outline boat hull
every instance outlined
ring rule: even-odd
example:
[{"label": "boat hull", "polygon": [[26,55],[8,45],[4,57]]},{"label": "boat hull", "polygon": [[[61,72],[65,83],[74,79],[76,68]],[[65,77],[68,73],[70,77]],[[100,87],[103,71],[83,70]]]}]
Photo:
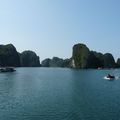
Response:
[{"label": "boat hull", "polygon": [[104,78],[105,79],[110,81],[115,80],[115,77],[108,78],[106,75]]}]

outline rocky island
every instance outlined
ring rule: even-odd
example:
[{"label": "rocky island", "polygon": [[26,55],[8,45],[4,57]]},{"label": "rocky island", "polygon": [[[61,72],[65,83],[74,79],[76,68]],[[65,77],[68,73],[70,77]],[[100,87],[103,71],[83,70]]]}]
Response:
[{"label": "rocky island", "polygon": [[64,59],[56,57],[51,58],[53,59],[48,58],[42,61],[41,64],[42,67],[66,67],[70,68],[85,69],[92,68],[96,69],[101,68],[99,69],[104,68],[102,69],[107,68],[113,68],[120,67],[120,59],[117,60],[117,63],[116,63],[112,54],[110,53],[105,53],[105,54],[98,52],[90,50],[85,44],[82,44],[80,43],[73,46],[72,54],[72,57],[69,58],[64,60]]},{"label": "rocky island", "polygon": [[74,67],[77,68],[113,68],[117,67],[117,63],[116,65],[113,55],[112,57],[112,54],[108,53],[103,54],[99,52],[94,51],[90,51],[88,47],[86,45],[82,44],[77,44],[73,46],[73,50],[72,59],[73,60],[75,64]]},{"label": "rocky island", "polygon": [[56,57],[51,58],[53,59],[48,58],[42,61],[41,64],[42,67],[70,67],[71,60],[69,59],[64,59]]},{"label": "rocky island", "polygon": [[53,57],[52,59],[48,58],[42,61],[40,65],[40,62],[39,57],[35,52],[30,50],[26,50],[21,53],[17,52],[16,48],[11,44],[5,45],[0,45],[0,66],[3,67],[39,67],[62,67],[82,69],[95,68],[93,69],[102,68],[120,68],[120,59],[119,57],[116,63],[113,56],[111,53],[105,53],[105,54],[98,52],[90,50],[85,44],[78,43],[73,46],[72,55],[70,58],[64,59],[57,57]]},{"label": "rocky island", "polygon": [[9,45],[0,45],[0,67],[39,67],[40,65],[39,57],[37,56],[35,52],[31,51],[27,50],[29,51],[25,51],[21,53],[18,53],[16,49],[12,44],[7,44]]},{"label": "rocky island", "polygon": [[21,67],[40,67],[39,55],[38,57],[35,52],[28,50],[23,52],[20,54],[20,63]]}]

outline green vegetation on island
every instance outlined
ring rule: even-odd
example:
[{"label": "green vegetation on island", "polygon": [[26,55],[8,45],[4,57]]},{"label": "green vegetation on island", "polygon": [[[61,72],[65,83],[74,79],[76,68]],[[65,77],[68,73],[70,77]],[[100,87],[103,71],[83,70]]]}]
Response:
[{"label": "green vegetation on island", "polygon": [[9,45],[0,45],[0,67],[12,67],[10,66],[15,67],[39,67],[40,65],[39,57],[37,56],[35,52],[31,51],[25,51],[21,53],[18,53],[16,49],[12,44],[7,44]]},{"label": "green vegetation on island", "polygon": [[27,50],[29,51],[25,51],[20,54],[20,59],[21,67],[39,67],[40,65],[39,57],[37,56],[35,52],[31,51]]},{"label": "green vegetation on island", "polygon": [[41,64],[42,67],[69,67],[70,65],[70,59],[64,59],[56,57],[54,57],[51,59],[48,58],[42,61]]},{"label": "green vegetation on island", "polygon": [[67,59],[63,59],[58,57],[53,57],[52,59],[48,58],[42,61],[40,65],[40,62],[39,57],[35,52],[28,50],[21,53],[18,53],[16,49],[12,44],[4,45],[0,45],[0,66],[3,67],[10,67],[8,66],[17,67],[41,67],[39,66],[46,67],[59,67],[76,68],[80,69],[95,68],[120,68],[120,59],[119,57],[116,63],[114,59],[114,58],[111,53],[107,53],[103,54],[99,52],[93,51],[92,51],[84,44],[80,44],[80,43],[73,46],[72,57]]},{"label": "green vegetation on island", "polygon": [[95,52],[96,51],[90,51],[88,47],[86,45],[82,44],[77,44],[73,46],[73,53],[72,58],[75,64],[75,66],[73,67],[78,68],[82,68],[80,69],[87,68],[115,68],[116,66],[116,64],[113,56],[111,55],[113,54],[108,53],[104,54]]},{"label": "green vegetation on island", "polygon": [[113,54],[107,53],[106,54],[105,53],[103,57],[104,61],[104,68],[114,68],[115,66],[115,61],[112,55]]},{"label": "green vegetation on island", "polygon": [[77,44],[73,46],[73,52],[72,59],[73,59],[75,64],[75,68],[88,68],[88,61],[90,52],[86,45],[82,44]]},{"label": "green vegetation on island", "polygon": [[119,69],[120,67],[120,58],[118,58],[117,61],[116,65]]},{"label": "green vegetation on island", "polygon": [[11,44],[7,44],[9,45],[0,45],[0,66],[10,66],[19,67],[20,65],[20,58],[18,52],[17,53],[16,48]]}]

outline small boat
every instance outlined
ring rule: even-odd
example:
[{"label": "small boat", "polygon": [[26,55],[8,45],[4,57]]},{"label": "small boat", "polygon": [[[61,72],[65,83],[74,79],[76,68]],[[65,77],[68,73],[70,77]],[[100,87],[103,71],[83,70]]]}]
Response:
[{"label": "small boat", "polygon": [[12,67],[7,67],[3,68],[0,68],[0,72],[12,72],[17,71]]},{"label": "small boat", "polygon": [[112,80],[116,79],[115,78],[115,76],[108,74],[106,77],[105,75],[105,79]]}]

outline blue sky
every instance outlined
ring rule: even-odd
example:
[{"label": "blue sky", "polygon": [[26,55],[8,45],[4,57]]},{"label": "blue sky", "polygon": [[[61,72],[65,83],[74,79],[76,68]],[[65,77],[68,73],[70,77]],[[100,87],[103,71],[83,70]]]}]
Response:
[{"label": "blue sky", "polygon": [[64,58],[71,57],[72,53],[72,46],[77,43],[83,43],[87,45],[91,50],[99,51],[104,53],[108,52],[112,53],[115,58],[120,57],[120,4],[120,0],[0,0],[0,44],[6,44],[11,43],[15,45],[18,51],[22,52],[29,49],[35,51],[39,55],[41,60],[45,58],[56,56]]}]

